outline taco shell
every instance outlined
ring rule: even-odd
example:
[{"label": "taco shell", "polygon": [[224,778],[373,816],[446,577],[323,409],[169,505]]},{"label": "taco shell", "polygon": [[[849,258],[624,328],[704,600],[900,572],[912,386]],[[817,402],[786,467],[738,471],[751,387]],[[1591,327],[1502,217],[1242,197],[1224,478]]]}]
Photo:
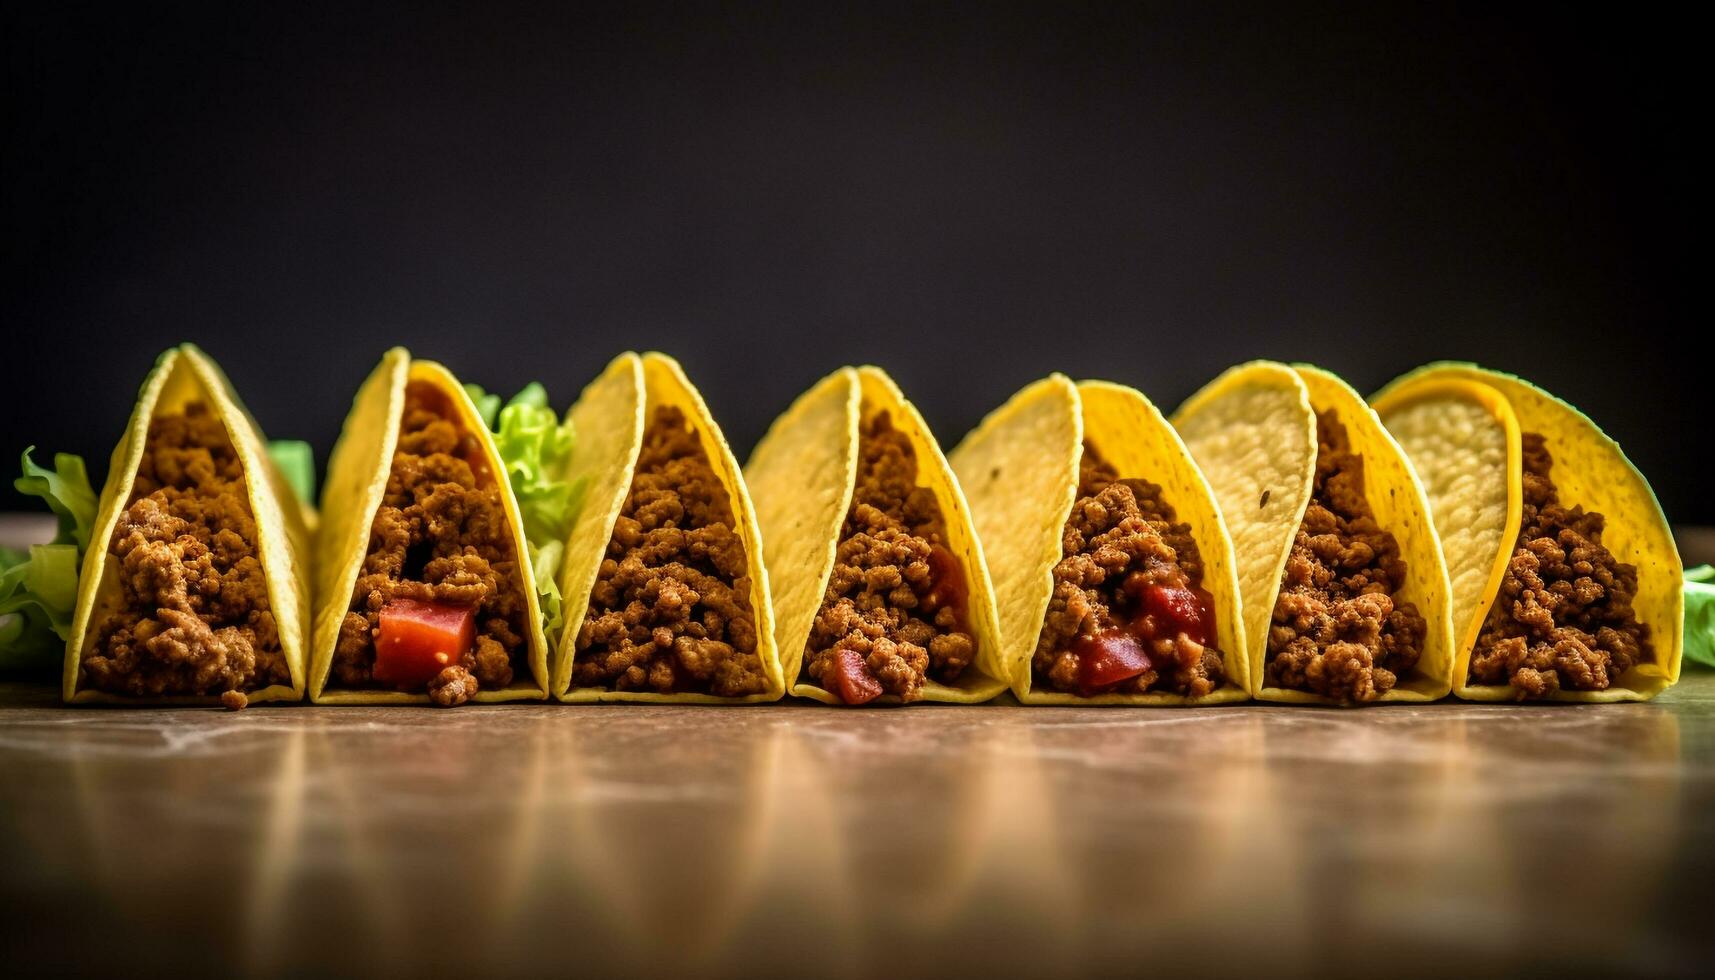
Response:
[{"label": "taco shell", "polygon": [[471,700],[482,703],[545,699],[548,679],[546,644],[521,516],[492,436],[466,391],[450,371],[436,362],[413,359],[405,348],[390,349],[360,387],[331,456],[322,495],[322,522],[316,539],[315,614],[311,646],[309,697],[312,702],[327,704],[430,704],[429,694],[381,688],[346,689],[327,686],[341,626],[369,548],[371,526],[384,495],[394,460],[409,384],[422,384],[441,394],[462,430],[475,438],[500,491],[526,602],[527,670],[502,689],[480,688]]},{"label": "taco shell", "polygon": [[774,635],[788,689],[796,695],[807,640],[835,559],[840,530],[851,501],[856,471],[861,388],[855,369],[842,366],[799,397],[787,411],[776,419],[745,465],[746,484],[751,488],[763,537],[765,564],[775,571],[770,580],[774,609]]},{"label": "taco shell", "polygon": [[[952,465],[968,495],[979,534],[991,563],[1013,693],[1022,703],[1074,705],[1168,705],[1225,703],[1249,698],[1249,667],[1236,566],[1231,542],[1213,492],[1174,429],[1147,398],[1133,388],[1102,381],[1073,382],[1058,373],[1027,386],[989,416],[951,453]],[[1077,498],[1081,462],[1086,441],[1124,478],[1143,478],[1159,486],[1177,521],[1189,524],[1204,565],[1202,586],[1211,593],[1226,682],[1205,697],[1191,698],[1165,691],[1085,695],[1034,688],[1032,662],[1054,587],[1053,569],[1062,558],[1062,533]]]},{"label": "taco shell", "polygon": [[551,692],[561,698],[569,691],[573,648],[616,519],[623,508],[642,443],[645,424],[645,383],[642,357],[628,351],[615,358],[600,375],[585,388],[569,412],[578,441],[567,477],[572,482],[585,481],[584,503],[577,514],[565,550],[560,581],[565,627],[555,643]]},{"label": "taco shell", "polygon": [[1605,515],[1602,543],[1619,561],[1637,566],[1637,592],[1632,606],[1638,622],[1648,626],[1653,656],[1626,671],[1601,690],[1554,689],[1543,696],[1547,701],[1600,702],[1648,700],[1679,680],[1683,642],[1683,569],[1670,528],[1651,489],[1617,444],[1574,407],[1519,378],[1466,363],[1444,362],[1425,366],[1390,383],[1372,399],[1378,413],[1408,451],[1428,491],[1454,587],[1454,623],[1458,636],[1452,691],[1461,698],[1484,701],[1512,700],[1519,694],[1510,684],[1468,684],[1471,655],[1500,589],[1521,528],[1523,458],[1521,433],[1541,434],[1553,461],[1550,475],[1563,505]]},{"label": "taco shell", "polygon": [[[726,704],[777,701],[786,690],[777,653],[768,578],[763,559],[763,545],[749,491],[736,459],[705,403],[676,360],[659,352],[620,355],[582,394],[570,413],[579,438],[571,476],[586,475],[591,482],[566,551],[561,588],[565,607],[566,631],[560,639],[552,691],[560,701],[575,703],[617,702]],[[743,544],[747,564],[748,598],[756,629],[756,652],[762,664],[766,687],[760,693],[730,697],[701,692],[674,693],[573,686],[572,679],[577,637],[589,610],[591,594],[615,528],[631,490],[649,418],[660,408],[678,409],[694,434],[731,504],[734,531]]]},{"label": "taco shell", "polygon": [[80,665],[85,649],[96,641],[100,624],[122,599],[118,569],[110,554],[112,534],[127,505],[146,451],[150,424],[157,414],[182,412],[189,403],[201,402],[222,422],[243,469],[248,504],[257,528],[256,548],[290,681],[245,692],[249,703],[301,700],[304,694],[306,637],[311,597],[307,560],[310,542],[304,514],[288,483],[269,458],[264,437],[220,368],[195,345],[187,344],[164,351],[145,380],[125,434],[113,452],[79,580],[78,598],[64,664],[62,693],[67,703],[138,703],[219,704],[219,695],[130,697],[84,688],[80,683]]},{"label": "taco shell", "polygon": [[[923,702],[980,703],[991,699],[1010,684],[988,571],[963,492],[926,422],[888,375],[876,366],[838,369],[807,391],[773,424],[747,463],[746,474],[757,503],[767,561],[774,574],[776,641],[791,694],[831,704],[843,704],[840,697],[817,684],[803,667],[815,615],[821,609],[859,473],[860,431],[882,413],[911,446],[915,460],[917,485],[931,490],[946,531],[946,545],[966,582],[966,623],[976,646],[975,656],[954,685],[925,678],[920,691]],[[883,694],[875,703],[899,703],[897,695]]]},{"label": "taco shell", "polygon": [[1189,399],[1172,420],[1215,491],[1237,554],[1253,696],[1266,701],[1325,704],[1340,703],[1317,693],[1269,686],[1265,670],[1270,627],[1291,547],[1313,494],[1318,450],[1317,413],[1331,411],[1345,429],[1353,450],[1364,459],[1364,496],[1378,525],[1394,535],[1407,570],[1393,596],[1416,606],[1427,627],[1417,665],[1375,702],[1419,702],[1435,700],[1450,692],[1453,661],[1449,584],[1426,497],[1408,458],[1361,397],[1334,375],[1310,366],[1257,361],[1232,368]]}]

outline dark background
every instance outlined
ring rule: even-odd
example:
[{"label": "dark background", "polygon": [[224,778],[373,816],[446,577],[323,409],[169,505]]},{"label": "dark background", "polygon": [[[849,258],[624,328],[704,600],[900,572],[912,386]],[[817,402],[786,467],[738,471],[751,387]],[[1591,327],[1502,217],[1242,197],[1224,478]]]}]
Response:
[{"label": "dark background", "polygon": [[825,15],[552,8],[546,12],[267,9],[5,4],[4,454],[32,443],[105,461],[154,354],[182,338],[198,341],[222,363],[270,436],[311,438],[324,458],[356,386],[385,347],[399,342],[493,388],[544,380],[561,406],[619,349],[659,347],[679,356],[742,456],[796,393],[840,362],[878,361],[893,372],[949,444],[1021,384],[1052,369],[1134,383],[1168,409],[1228,364],[1256,356],[1311,360],[1339,371],[1365,392],[1423,360],[1465,357],[1522,373],[1582,407],[1628,448],[1676,522],[1710,522],[1701,370],[1669,337],[1708,322],[1693,311],[1692,227],[1708,196],[1687,145],[1706,119],[1700,35],[1629,5],[1588,21],[1552,11],[1506,15],[1443,10],[1019,7]]}]

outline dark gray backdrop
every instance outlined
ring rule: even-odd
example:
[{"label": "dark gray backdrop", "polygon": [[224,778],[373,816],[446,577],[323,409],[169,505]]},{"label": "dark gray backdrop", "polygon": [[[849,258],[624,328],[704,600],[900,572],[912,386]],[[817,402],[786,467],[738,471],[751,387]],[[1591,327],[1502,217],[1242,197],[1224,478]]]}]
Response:
[{"label": "dark gray backdrop", "polygon": [[617,349],[655,347],[676,353],[700,385],[742,456],[796,393],[837,363],[873,360],[889,367],[949,444],[1022,383],[1051,369],[1135,383],[1168,408],[1231,362],[1257,356],[1318,361],[1367,390],[1425,359],[1459,356],[1519,371],[1582,406],[1619,439],[1655,483],[1673,520],[1712,523],[1695,365],[1667,340],[1672,330],[1705,329],[1691,262],[1706,194],[1687,145],[1705,117],[1694,33],[1626,7],[1597,22],[1557,13],[1492,14],[1365,9],[939,8],[835,16],[552,7],[545,11],[211,9],[5,4],[5,412],[0,417],[1,463],[29,442],[105,459],[153,355],[190,338],[219,358],[270,435],[310,438],[324,457],[355,387],[384,347],[400,342],[494,388],[542,379],[562,406]]}]

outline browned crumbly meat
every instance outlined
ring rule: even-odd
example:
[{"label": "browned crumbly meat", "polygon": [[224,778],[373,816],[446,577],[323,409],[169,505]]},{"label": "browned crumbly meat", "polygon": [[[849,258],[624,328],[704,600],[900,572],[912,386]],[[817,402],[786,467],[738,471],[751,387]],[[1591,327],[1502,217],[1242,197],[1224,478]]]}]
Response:
[{"label": "browned crumbly meat", "polygon": [[523,575],[501,493],[483,458],[478,438],[462,428],[447,397],[434,387],[413,381],[408,387],[398,442],[383,497],[371,525],[370,542],[335,649],[333,669],[338,685],[348,688],[386,686],[372,677],[381,610],[392,599],[410,599],[476,608],[476,640],[471,649],[427,685],[427,692],[436,705],[449,706],[465,703],[481,688],[500,689],[528,670],[525,635],[528,606]]},{"label": "browned crumbly meat", "polygon": [[1331,411],[1318,413],[1318,451],[1313,495],[1291,547],[1268,638],[1266,680],[1270,686],[1307,691],[1348,702],[1373,700],[1392,688],[1417,663],[1428,627],[1414,605],[1392,597],[1406,579],[1406,567],[1394,534],[1378,526],[1364,496],[1363,456],[1351,450],[1345,429]]},{"label": "browned crumbly meat", "polygon": [[883,693],[895,695],[903,702],[919,700],[926,676],[952,685],[975,657],[975,642],[966,623],[967,592],[958,564],[948,548],[943,518],[932,490],[916,485],[917,465],[914,449],[905,434],[893,428],[889,414],[883,411],[865,423],[860,434],[860,455],[851,506],[843,525],[830,578],[806,644],[804,673],[830,692],[836,690],[839,649],[854,650]]},{"label": "browned crumbly meat", "polygon": [[1602,690],[1632,666],[1653,656],[1647,626],[1638,622],[1633,607],[1637,586],[1636,567],[1619,561],[1601,542],[1604,515],[1561,505],[1551,476],[1552,458],[1542,435],[1527,432],[1523,437],[1523,507],[1520,533],[1497,596],[1473,651],[1469,668],[1471,683],[1512,685],[1520,699],[1541,697],[1557,689]]},{"label": "browned crumbly meat", "polygon": [[122,589],[119,608],[95,629],[96,642],[84,652],[80,667],[80,686],[131,696],[220,695],[229,707],[248,702],[240,692],[291,682],[268,597],[242,465],[223,425],[202,402],[192,402],[181,413],[157,415],[150,423],[143,458],[125,511],[121,514],[107,547]]},{"label": "browned crumbly meat", "polygon": [[[1062,558],[1052,570],[1054,587],[1032,663],[1036,685],[1070,693],[1081,691],[1080,658],[1073,645],[1076,638],[1127,626],[1141,614],[1138,597],[1145,585],[1200,588],[1203,569],[1189,523],[1176,523],[1173,509],[1162,497],[1162,488],[1142,479],[1120,479],[1117,470],[1086,442],[1082,458],[1078,494],[1062,533]],[[1205,696],[1225,681],[1220,649],[1202,644],[1182,632],[1145,641],[1152,668],[1115,686],[1104,688],[1101,693],[1141,693],[1156,690],[1192,697]]]},{"label": "browned crumbly meat", "polygon": [[577,638],[572,680],[577,686],[663,693],[695,692],[734,697],[763,693],[768,683],[759,654],[745,544],[737,532],[729,492],[712,467],[698,437],[678,408],[657,407],[646,431],[631,489],[616,524]]}]

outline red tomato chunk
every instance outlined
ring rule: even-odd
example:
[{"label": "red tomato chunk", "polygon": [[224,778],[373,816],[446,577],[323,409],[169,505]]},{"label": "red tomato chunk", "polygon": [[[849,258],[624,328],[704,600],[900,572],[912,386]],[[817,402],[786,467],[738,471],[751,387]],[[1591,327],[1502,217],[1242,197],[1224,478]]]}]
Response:
[{"label": "red tomato chunk", "polygon": [[836,652],[832,683],[824,685],[846,704],[859,705],[869,702],[884,693],[882,685],[868,670],[863,657],[855,649],[841,648]]},{"label": "red tomato chunk", "polygon": [[472,646],[475,636],[473,607],[448,605],[407,599],[396,599],[386,603],[379,616],[379,629],[375,644],[374,680],[405,690],[421,690],[447,666],[457,663]]},{"label": "red tomato chunk", "polygon": [[1151,670],[1152,661],[1136,638],[1121,629],[1109,629],[1093,635],[1081,635],[1074,642],[1073,650],[1078,660],[1079,685],[1086,697]]},{"label": "red tomato chunk", "polygon": [[950,550],[940,545],[933,545],[928,560],[931,571],[932,587],[930,593],[923,600],[922,607],[925,612],[931,613],[950,606],[955,612],[960,632],[966,630],[965,618],[968,596],[968,591],[963,572],[958,560]]},{"label": "red tomato chunk", "polygon": [[1170,636],[1182,632],[1189,639],[1203,646],[1214,646],[1212,597],[1206,590],[1190,586],[1181,587],[1153,585],[1143,587],[1141,598],[1146,618],[1153,620],[1154,634],[1164,633]]}]

